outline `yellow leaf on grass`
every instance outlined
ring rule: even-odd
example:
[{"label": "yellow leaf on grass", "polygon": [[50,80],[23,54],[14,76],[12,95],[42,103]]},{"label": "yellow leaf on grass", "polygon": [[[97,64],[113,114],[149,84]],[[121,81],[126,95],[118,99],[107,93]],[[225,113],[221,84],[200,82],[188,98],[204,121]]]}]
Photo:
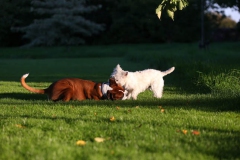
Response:
[{"label": "yellow leaf on grass", "polygon": [[111,118],[110,116],[110,121],[115,121],[115,117],[113,115]]},{"label": "yellow leaf on grass", "polygon": [[188,131],[186,130],[182,130],[183,135],[184,134],[187,134]]},{"label": "yellow leaf on grass", "polygon": [[117,106],[116,109],[119,110],[120,108],[121,107]]},{"label": "yellow leaf on grass", "polygon": [[194,135],[199,135],[201,133],[199,131],[195,130],[193,130],[192,133]]},{"label": "yellow leaf on grass", "polygon": [[15,126],[19,128],[24,128],[26,127],[20,124],[16,124]]},{"label": "yellow leaf on grass", "polygon": [[86,142],[82,140],[78,140],[76,143],[76,145],[81,146],[87,145],[86,144]]},{"label": "yellow leaf on grass", "polygon": [[95,141],[100,143],[101,142],[105,141],[105,139],[100,137],[98,137],[94,138]]},{"label": "yellow leaf on grass", "polygon": [[164,109],[159,110],[161,111],[162,114],[164,111]]}]

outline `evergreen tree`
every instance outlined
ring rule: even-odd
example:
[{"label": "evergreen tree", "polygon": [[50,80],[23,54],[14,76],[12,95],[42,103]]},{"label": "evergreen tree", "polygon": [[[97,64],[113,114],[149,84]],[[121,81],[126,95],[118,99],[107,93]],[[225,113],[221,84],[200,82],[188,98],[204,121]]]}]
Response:
[{"label": "evergreen tree", "polygon": [[20,31],[25,33],[23,37],[31,41],[26,45],[30,47],[33,46],[47,46],[66,45],[66,46],[82,44],[85,42],[85,38],[93,35],[98,33],[103,30],[103,25],[95,23],[85,18],[84,15],[93,11],[97,10],[100,6],[87,6],[84,0],[32,0],[32,6],[31,10],[38,15],[39,18],[35,19],[29,26],[15,28],[14,30]]}]

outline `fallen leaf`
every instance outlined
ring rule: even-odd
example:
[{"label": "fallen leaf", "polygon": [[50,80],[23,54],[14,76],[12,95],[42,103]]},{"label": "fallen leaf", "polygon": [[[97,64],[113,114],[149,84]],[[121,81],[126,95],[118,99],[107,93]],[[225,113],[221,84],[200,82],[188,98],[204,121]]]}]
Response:
[{"label": "fallen leaf", "polygon": [[199,131],[195,130],[193,130],[192,133],[194,135],[199,135],[201,133]]},{"label": "fallen leaf", "polygon": [[94,115],[96,116],[97,114],[95,111]]},{"label": "fallen leaf", "polygon": [[117,106],[116,109],[119,110],[121,108]]},{"label": "fallen leaf", "polygon": [[188,131],[186,130],[182,130],[183,135],[184,134],[187,134]]},{"label": "fallen leaf", "polygon": [[24,128],[26,127],[20,124],[16,124],[15,126],[19,128]]},{"label": "fallen leaf", "polygon": [[99,143],[105,141],[105,139],[100,137],[97,137],[93,139],[95,140],[95,141]]},{"label": "fallen leaf", "polygon": [[139,106],[136,106],[136,108],[139,108]]},{"label": "fallen leaf", "polygon": [[111,118],[110,116],[110,121],[115,121],[115,117],[113,115]]},{"label": "fallen leaf", "polygon": [[81,146],[87,145],[86,144],[86,142],[82,140],[78,140],[76,143],[76,145]]},{"label": "fallen leaf", "polygon": [[164,109],[159,110],[161,111],[162,114],[164,111]]},{"label": "fallen leaf", "polygon": [[157,106],[161,109],[162,109],[162,106]]}]

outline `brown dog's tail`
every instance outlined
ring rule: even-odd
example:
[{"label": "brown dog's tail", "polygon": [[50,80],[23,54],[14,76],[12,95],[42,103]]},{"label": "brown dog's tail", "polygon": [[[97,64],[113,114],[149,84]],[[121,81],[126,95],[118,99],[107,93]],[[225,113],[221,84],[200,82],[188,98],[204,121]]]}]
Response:
[{"label": "brown dog's tail", "polygon": [[43,89],[36,89],[32,87],[30,87],[30,86],[26,84],[25,80],[28,76],[30,74],[25,74],[21,77],[20,81],[22,86],[26,89],[34,93],[43,94],[45,94],[45,90]]}]

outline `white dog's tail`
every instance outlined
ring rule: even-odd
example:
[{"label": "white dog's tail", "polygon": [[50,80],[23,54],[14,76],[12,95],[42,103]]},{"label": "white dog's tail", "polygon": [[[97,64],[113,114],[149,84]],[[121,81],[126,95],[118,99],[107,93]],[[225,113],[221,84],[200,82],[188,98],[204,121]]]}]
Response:
[{"label": "white dog's tail", "polygon": [[171,73],[175,70],[175,67],[171,67],[171,68],[165,71],[161,72],[163,76],[165,76]]},{"label": "white dog's tail", "polygon": [[43,89],[36,89],[27,85],[25,81],[25,80],[28,76],[30,74],[25,74],[21,77],[20,81],[22,86],[26,89],[34,93],[43,94],[45,94],[45,90]]}]

